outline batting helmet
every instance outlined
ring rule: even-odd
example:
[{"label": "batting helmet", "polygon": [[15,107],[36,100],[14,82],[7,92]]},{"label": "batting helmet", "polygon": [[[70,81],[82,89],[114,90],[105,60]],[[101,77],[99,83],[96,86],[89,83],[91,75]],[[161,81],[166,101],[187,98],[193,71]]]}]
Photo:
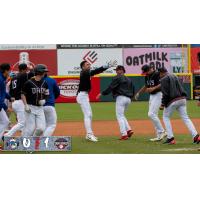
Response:
[{"label": "batting helmet", "polygon": [[34,69],[36,74],[41,73],[49,72],[48,71],[48,70],[46,66],[47,65],[41,64],[37,64],[39,65],[36,65],[35,69]]}]

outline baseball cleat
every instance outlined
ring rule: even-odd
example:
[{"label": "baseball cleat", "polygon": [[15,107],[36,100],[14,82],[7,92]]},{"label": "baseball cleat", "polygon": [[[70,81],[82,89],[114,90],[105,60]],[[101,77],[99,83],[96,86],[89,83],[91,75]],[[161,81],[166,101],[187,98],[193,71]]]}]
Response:
[{"label": "baseball cleat", "polygon": [[98,142],[98,139],[92,134],[87,134],[86,136],[86,140],[88,140],[94,142]]},{"label": "baseball cleat", "polygon": [[155,142],[157,142],[163,140],[166,136],[167,138],[167,132],[165,131],[161,133],[160,133],[158,137],[150,139],[150,141]]},{"label": "baseball cleat", "polygon": [[150,141],[155,142],[157,142],[163,140],[159,137],[155,137],[157,138],[151,138]]},{"label": "baseball cleat", "polygon": [[135,133],[131,130],[130,130],[126,132],[128,133],[127,134],[129,138]]},{"label": "baseball cleat", "polygon": [[159,135],[159,136],[161,140],[167,137],[167,132],[165,131],[163,132]]},{"label": "baseball cleat", "polygon": [[200,142],[200,137],[198,133],[194,138],[193,142],[194,140],[194,143],[199,144]]},{"label": "baseball cleat", "polygon": [[129,136],[127,135],[123,136],[120,136],[122,137],[118,140],[128,140],[129,138]]},{"label": "baseball cleat", "polygon": [[176,144],[176,142],[174,138],[175,137],[173,137],[169,139],[167,138],[168,139],[164,142],[162,143],[164,144],[173,144],[171,145]]}]

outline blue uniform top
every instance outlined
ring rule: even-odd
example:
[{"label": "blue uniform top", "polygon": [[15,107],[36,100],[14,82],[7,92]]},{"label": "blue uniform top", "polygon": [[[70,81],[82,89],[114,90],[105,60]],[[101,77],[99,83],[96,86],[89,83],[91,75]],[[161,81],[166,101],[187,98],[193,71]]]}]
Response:
[{"label": "blue uniform top", "polygon": [[55,80],[54,79],[47,76],[43,79],[47,82],[49,90],[49,97],[46,101],[45,107],[46,106],[55,106],[55,99],[57,99],[58,98],[60,94],[60,90]]},{"label": "blue uniform top", "polygon": [[7,110],[7,105],[5,103],[5,99],[10,99],[10,95],[6,92],[6,76],[5,78],[1,72],[0,73],[0,111],[3,107],[4,110]]}]

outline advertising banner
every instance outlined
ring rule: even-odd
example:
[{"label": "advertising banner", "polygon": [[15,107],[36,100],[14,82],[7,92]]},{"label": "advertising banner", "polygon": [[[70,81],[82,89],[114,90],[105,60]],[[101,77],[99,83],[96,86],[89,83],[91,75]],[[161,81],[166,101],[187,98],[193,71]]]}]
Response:
[{"label": "advertising banner", "polygon": [[194,47],[196,48],[191,48],[191,67],[192,73],[196,74],[200,74],[200,47]]},{"label": "advertising banner", "polygon": [[39,49],[37,50],[46,49],[56,49],[56,45],[54,44],[0,44],[0,50],[28,50]]},{"label": "advertising banner", "polygon": [[57,51],[56,49],[54,50],[1,50],[0,53],[0,63],[10,63],[13,71],[17,71],[18,69],[18,65],[21,63],[26,63],[34,67],[37,64],[44,64],[48,67],[49,71],[49,75],[57,75]]},{"label": "advertising banner", "polygon": [[[114,48],[110,49],[110,48],[103,49],[99,48],[100,49],[59,49],[57,50],[58,56],[58,75],[67,75],[76,76],[80,74],[80,63],[84,60],[88,61],[91,65],[93,70],[94,69],[100,67],[105,64],[111,60],[116,60],[118,65],[123,63],[122,56],[122,49],[118,48]],[[115,73],[114,69],[109,69],[104,72],[104,74],[115,74]]]},{"label": "advertising banner", "polygon": [[148,64],[155,67],[155,68],[166,67],[169,72],[176,73],[187,73],[188,71],[188,65],[187,48],[185,47],[183,48],[127,48],[123,50],[123,55],[124,65],[128,74],[141,74],[141,67],[146,64]]},{"label": "advertising banner", "polygon": [[[61,78],[57,77],[53,79],[55,79],[60,89],[60,95],[58,99],[57,98],[56,103],[71,103],[76,102],[76,98],[79,84],[79,78],[71,78],[67,77]],[[98,77],[94,77],[91,79],[92,85],[92,89],[89,95],[90,99],[90,101],[95,102],[96,100],[97,102],[96,97],[100,92],[100,78]]]}]

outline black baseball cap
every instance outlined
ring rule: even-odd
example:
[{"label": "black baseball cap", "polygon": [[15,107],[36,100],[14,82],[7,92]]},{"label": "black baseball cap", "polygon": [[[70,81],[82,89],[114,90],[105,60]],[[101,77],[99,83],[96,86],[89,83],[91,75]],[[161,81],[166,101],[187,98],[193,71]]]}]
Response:
[{"label": "black baseball cap", "polygon": [[144,65],[143,67],[142,65],[141,71],[142,69],[142,74],[144,74],[148,72],[152,67],[149,65]]},{"label": "black baseball cap", "polygon": [[162,68],[158,68],[158,72],[163,73],[164,73],[168,72],[166,68],[164,67],[160,67]]},{"label": "black baseball cap", "polygon": [[124,67],[125,66],[119,65],[115,68],[117,69],[113,69],[116,71],[119,70],[123,70],[125,74],[126,71]]}]

